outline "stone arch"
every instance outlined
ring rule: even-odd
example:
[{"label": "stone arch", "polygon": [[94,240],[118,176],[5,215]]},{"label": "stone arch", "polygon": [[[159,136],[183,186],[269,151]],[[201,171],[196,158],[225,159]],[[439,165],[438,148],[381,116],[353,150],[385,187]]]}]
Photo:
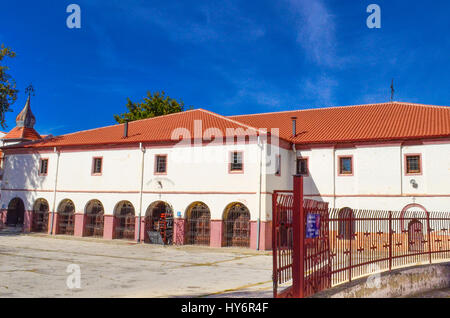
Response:
[{"label": "stone arch", "polygon": [[25,207],[24,203],[22,199],[18,197],[14,197],[9,203],[8,206],[6,224],[9,226],[23,226],[24,224],[25,211]]},{"label": "stone arch", "polygon": [[186,212],[186,244],[201,245],[210,245],[210,225],[211,215],[209,207],[205,203],[197,201],[189,205],[189,206]]},{"label": "stone arch", "polygon": [[[422,216],[425,218],[429,218],[429,213],[426,208],[422,205],[416,203],[412,203],[405,206],[402,210],[400,214],[400,227],[403,231],[407,231],[406,226],[407,228],[407,224],[405,224],[405,219],[412,219],[417,217]],[[414,208],[417,208],[421,210],[423,211],[407,211]]]},{"label": "stone arch", "polygon": [[56,234],[70,235],[74,235],[75,212],[75,206],[72,200],[68,199],[63,199],[60,203],[57,210],[58,212],[58,223],[57,225]]},{"label": "stone arch", "polygon": [[114,239],[122,239],[135,240],[135,211],[134,207],[131,202],[124,200],[117,203],[114,212],[115,221],[114,232]]},{"label": "stone arch", "polygon": [[[144,221],[144,226],[145,232],[144,237],[144,241],[150,243],[156,243],[168,245],[173,243],[173,226],[174,214],[173,209],[167,202],[161,201],[155,201],[147,208]],[[157,233],[157,235],[150,240],[149,232]]]},{"label": "stone arch", "polygon": [[249,209],[243,204],[239,202],[233,202],[228,205],[225,209],[223,215],[223,246],[250,247],[250,219],[251,217]]},{"label": "stone arch", "polygon": [[35,202],[33,206],[33,212],[32,231],[35,232],[46,233],[48,232],[49,212],[49,204],[47,200],[42,198],[38,198]]},{"label": "stone arch", "polygon": [[103,237],[104,223],[104,208],[102,203],[98,200],[94,199],[89,201],[86,205],[85,210],[85,215],[86,219],[84,236],[88,236],[99,237]]}]

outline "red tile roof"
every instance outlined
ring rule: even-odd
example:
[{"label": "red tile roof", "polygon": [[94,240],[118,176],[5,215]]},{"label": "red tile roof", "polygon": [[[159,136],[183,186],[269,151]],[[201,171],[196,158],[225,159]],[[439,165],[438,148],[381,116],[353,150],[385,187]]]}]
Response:
[{"label": "red tile roof", "polygon": [[20,127],[14,127],[10,132],[5,135],[2,139],[17,139],[36,140],[40,140],[41,136],[32,128]]},{"label": "red tile roof", "polygon": [[194,124],[196,120],[201,121],[202,135],[207,129],[216,128],[225,136],[231,134],[227,134],[227,128],[231,128],[236,129],[240,128],[244,131],[251,130],[256,134],[257,130],[246,125],[223,116],[201,109],[194,110],[171,114],[163,116],[135,121],[129,123],[127,138],[123,138],[124,130],[124,124],[117,125],[88,130],[60,136],[49,137],[40,141],[23,145],[12,145],[7,147],[13,148],[17,147],[30,148],[68,146],[96,145],[136,143],[141,142],[168,142],[181,140],[180,133],[172,138],[172,135],[176,129],[186,130],[193,139],[194,137]]},{"label": "red tile roof", "polygon": [[[280,137],[293,142],[305,144],[330,143],[336,143],[360,141],[372,141],[427,138],[450,136],[450,106],[436,106],[408,103],[392,102],[389,103],[323,108],[250,115],[232,116],[230,118],[258,128],[268,128],[275,127],[280,129]],[[297,135],[292,139],[292,122],[291,117],[297,117],[296,126]]]},{"label": "red tile roof", "polygon": [[[35,148],[46,147],[121,144],[144,142],[168,142],[173,141],[172,134],[176,128],[184,128],[194,137],[194,120],[201,120],[203,134],[209,128],[218,128],[225,136],[227,128],[250,130],[255,132],[255,128],[279,128],[281,138],[292,142],[305,144],[322,143],[334,143],[358,141],[372,141],[445,137],[450,137],[450,107],[392,102],[388,103],[302,110],[262,114],[234,116],[226,117],[201,109],[194,110],[130,122],[129,127],[128,138],[123,138],[124,125],[115,125],[53,137],[26,144],[8,146],[8,148],[20,147],[27,148]],[[292,139],[291,132],[292,128],[291,119],[292,115],[297,117],[297,136]]]}]

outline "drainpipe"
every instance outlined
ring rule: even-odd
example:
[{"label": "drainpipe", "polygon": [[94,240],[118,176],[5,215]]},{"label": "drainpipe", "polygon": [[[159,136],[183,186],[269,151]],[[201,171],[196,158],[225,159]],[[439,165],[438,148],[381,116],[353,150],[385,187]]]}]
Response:
[{"label": "drainpipe", "polygon": [[337,147],[333,146],[333,208],[336,208],[336,173],[336,148]]},{"label": "drainpipe", "polygon": [[259,186],[257,192],[257,196],[259,201],[258,204],[258,210],[257,231],[257,248],[256,248],[259,252],[260,248],[260,240],[261,220],[261,209],[262,211],[261,205],[261,201],[262,195],[261,197],[262,179],[262,160],[263,144],[260,145],[261,140],[259,134],[258,137],[257,144],[260,149],[259,168]]},{"label": "drainpipe", "polygon": [[140,194],[139,212],[138,231],[138,236],[137,240],[138,244],[141,240],[140,238],[141,232],[141,228],[142,208],[143,191],[144,171],[144,159],[145,149],[142,145],[142,143],[140,143],[139,146],[140,151],[142,152],[141,165],[141,175]]},{"label": "drainpipe", "polygon": [[406,169],[403,166],[403,143],[401,143],[400,146],[400,193],[402,197],[403,195],[403,169]]},{"label": "drainpipe", "polygon": [[58,154],[57,155],[57,161],[55,178],[54,187],[54,194],[53,203],[51,220],[50,231],[50,235],[53,235],[54,219],[55,215],[56,201],[57,185],[58,179],[59,169],[60,151],[59,152],[55,146],[54,148],[54,153]]}]

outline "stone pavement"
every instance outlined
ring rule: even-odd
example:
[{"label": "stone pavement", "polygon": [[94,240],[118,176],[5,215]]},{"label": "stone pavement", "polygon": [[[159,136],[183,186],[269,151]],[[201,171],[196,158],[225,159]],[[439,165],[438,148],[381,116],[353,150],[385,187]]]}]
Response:
[{"label": "stone pavement", "polygon": [[[106,241],[98,239],[78,238],[59,236],[54,237],[43,235],[32,234],[28,235],[0,235],[0,297],[214,297],[226,293],[233,297],[239,297],[239,292],[250,291],[259,295],[271,295],[271,280],[272,258],[269,253],[243,249],[216,248],[189,246],[176,246],[166,247],[122,241]],[[68,289],[66,282],[71,272],[66,272],[70,264],[79,265],[81,274],[81,289]]]}]

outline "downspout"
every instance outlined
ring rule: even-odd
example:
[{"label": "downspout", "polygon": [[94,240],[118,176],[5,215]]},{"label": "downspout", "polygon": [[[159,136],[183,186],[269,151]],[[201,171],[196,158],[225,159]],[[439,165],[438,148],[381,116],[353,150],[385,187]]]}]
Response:
[{"label": "downspout", "polygon": [[258,137],[258,147],[260,148],[259,169],[259,186],[257,192],[257,196],[259,201],[258,206],[258,210],[257,231],[257,248],[256,248],[259,252],[260,248],[260,240],[261,220],[261,213],[262,207],[261,209],[261,204],[262,194],[261,196],[262,190],[261,192],[262,186],[262,160],[263,144],[260,145],[261,140],[259,134]]},{"label": "downspout", "polygon": [[144,161],[145,147],[144,149],[141,142],[139,145],[140,152],[141,151],[142,152],[141,165],[141,174],[140,193],[139,213],[138,224],[138,235],[137,242],[139,243],[141,239],[141,227],[142,209],[143,191],[144,171]]},{"label": "downspout", "polygon": [[336,157],[335,159],[336,153],[336,148],[337,147],[333,146],[333,208],[336,208]]},{"label": "downspout", "polygon": [[401,143],[400,146],[400,193],[402,197],[403,195],[403,169],[406,169],[403,166],[403,143]]},{"label": "downspout", "polygon": [[55,214],[56,202],[57,187],[59,170],[60,150],[59,152],[55,146],[54,148],[54,153],[58,154],[57,155],[57,161],[55,179],[54,188],[54,192],[53,203],[51,220],[50,231],[50,235],[53,235],[54,221]]}]

